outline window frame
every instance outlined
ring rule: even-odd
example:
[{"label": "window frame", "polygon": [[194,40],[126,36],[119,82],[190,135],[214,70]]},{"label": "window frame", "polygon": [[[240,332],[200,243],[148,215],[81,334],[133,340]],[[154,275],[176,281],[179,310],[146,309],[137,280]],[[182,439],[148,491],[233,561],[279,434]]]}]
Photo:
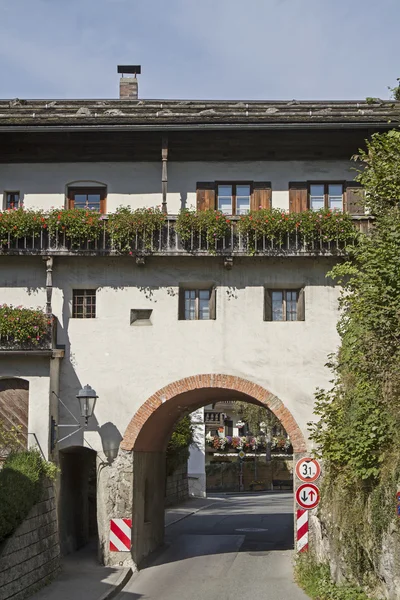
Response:
[{"label": "window frame", "polygon": [[238,186],[243,185],[248,185],[250,190],[249,197],[249,212],[251,211],[251,207],[253,194],[254,190],[254,181],[240,181],[242,180],[234,181],[215,181],[215,209],[220,211],[218,204],[218,187],[223,185],[232,186],[232,213],[223,213],[229,216],[242,216],[237,214],[237,208],[236,201],[237,195],[236,191]]},{"label": "window frame", "polygon": [[[178,320],[187,321],[207,321],[216,319],[216,285],[189,285],[181,284],[179,288]],[[185,314],[185,291],[195,291],[195,319],[186,319]],[[200,319],[199,316],[200,313],[199,308],[199,292],[207,290],[210,294],[208,303],[209,309],[209,319]]]},{"label": "window frame", "polygon": [[7,206],[7,199],[8,195],[14,194],[18,194],[19,199],[18,202],[18,207],[16,208],[20,208],[22,204],[20,191],[14,190],[4,190],[3,195],[3,210],[11,210],[11,208]]},{"label": "window frame", "polygon": [[[324,185],[324,209],[330,209],[329,204],[329,185],[342,185],[342,206],[340,210],[344,211],[346,204],[345,198],[346,186],[346,181],[340,180],[341,181],[335,180],[330,181],[324,180],[311,180],[307,182],[307,206],[310,211],[311,209],[311,186],[316,185]],[[334,208],[330,210],[335,210]]]},{"label": "window frame", "polygon": [[[287,322],[294,322],[305,321],[305,286],[296,286],[294,287],[290,286],[272,287],[265,286],[264,291],[264,321],[280,323]],[[282,303],[282,312],[283,318],[280,320],[273,320],[272,299],[272,292],[283,292]],[[286,296],[288,292],[297,292],[296,313],[296,319],[292,320],[287,319],[287,301]]]},{"label": "window frame", "polygon": [[72,185],[67,187],[67,209],[74,209],[75,197],[76,194],[96,194],[100,193],[100,203],[99,212],[102,214],[106,214],[107,196],[107,186],[86,186]]},{"label": "window frame", "polygon": [[[73,288],[72,293],[72,305],[71,318],[76,319],[93,319],[97,318],[97,288]],[[82,317],[75,313],[75,298],[78,296],[83,296],[83,308]],[[89,316],[87,311],[88,309],[87,304],[84,299],[89,297],[94,297],[94,315],[90,314]],[[91,292],[90,294],[87,292]]]}]

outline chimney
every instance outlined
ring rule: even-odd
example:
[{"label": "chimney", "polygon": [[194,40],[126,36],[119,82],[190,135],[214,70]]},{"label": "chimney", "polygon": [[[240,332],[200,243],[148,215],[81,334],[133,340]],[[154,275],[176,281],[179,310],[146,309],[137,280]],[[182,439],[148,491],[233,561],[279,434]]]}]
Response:
[{"label": "chimney", "polygon": [[[141,74],[141,65],[118,65],[118,73],[122,74],[122,77],[120,79],[120,86],[119,88],[120,92],[119,96],[120,100],[138,100],[138,85],[137,74]],[[134,76],[125,77],[124,74],[133,74]]]}]

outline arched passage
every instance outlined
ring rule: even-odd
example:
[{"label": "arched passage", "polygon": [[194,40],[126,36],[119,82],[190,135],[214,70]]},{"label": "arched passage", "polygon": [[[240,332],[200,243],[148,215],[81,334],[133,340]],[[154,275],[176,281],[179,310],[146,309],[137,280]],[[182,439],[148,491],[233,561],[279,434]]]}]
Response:
[{"label": "arched passage", "polygon": [[208,374],[195,376],[183,379],[168,385],[155,393],[144,403],[134,416],[128,426],[121,444],[121,449],[129,451],[160,451],[164,450],[174,423],[182,416],[205,405],[213,400],[221,400],[234,394],[235,398],[262,405],[270,409],[281,422],[290,437],[295,453],[306,452],[306,443],[304,437],[295,419],[284,405],[281,400],[259,385],[236,376],[219,374]]},{"label": "arched passage", "polygon": [[121,444],[121,449],[133,453],[133,499],[132,554],[136,565],[164,542],[164,495],[165,473],[165,450],[171,433],[176,422],[183,416],[205,405],[229,398],[246,401],[263,406],[271,410],[280,421],[289,435],[296,454],[306,452],[306,443],[303,435],[294,418],[281,400],[259,385],[239,377],[220,374],[205,374],[182,379],[167,386],[158,391],[145,402],[136,413],[128,426]]}]

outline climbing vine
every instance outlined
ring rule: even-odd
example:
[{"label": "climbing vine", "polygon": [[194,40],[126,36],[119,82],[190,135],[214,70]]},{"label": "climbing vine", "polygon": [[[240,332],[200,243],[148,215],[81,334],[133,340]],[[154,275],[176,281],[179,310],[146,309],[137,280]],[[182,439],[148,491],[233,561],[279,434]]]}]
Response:
[{"label": "climbing vine", "polygon": [[361,166],[357,179],[366,190],[365,206],[376,219],[371,235],[365,236],[353,249],[348,261],[335,267],[330,274],[343,287],[340,301],[341,315],[338,326],[341,342],[339,352],[329,360],[333,378],[331,390],[318,390],[316,397],[316,413],[320,421],[310,425],[312,437],[324,462],[326,475],[324,479],[320,516],[328,532],[332,548],[343,561],[348,578],[366,587],[378,582],[378,568],[383,537],[390,527],[397,528],[394,500],[400,475],[400,445],[397,433],[400,426],[400,265],[400,132],[392,131],[386,134],[375,134],[355,159]]}]

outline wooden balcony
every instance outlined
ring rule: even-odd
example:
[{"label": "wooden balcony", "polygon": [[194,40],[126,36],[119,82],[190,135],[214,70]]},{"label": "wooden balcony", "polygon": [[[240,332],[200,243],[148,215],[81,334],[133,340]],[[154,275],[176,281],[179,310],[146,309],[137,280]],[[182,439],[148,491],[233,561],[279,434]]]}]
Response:
[{"label": "wooden balcony", "polygon": [[[279,240],[264,235],[252,240],[238,231],[237,225],[238,217],[230,217],[230,231],[228,235],[210,244],[207,240],[206,232],[192,232],[189,241],[182,242],[175,228],[177,216],[169,215],[162,226],[144,235],[140,234],[135,235],[129,245],[122,248],[115,242],[107,229],[105,217],[102,231],[96,239],[71,241],[66,232],[61,233],[47,229],[41,230],[40,234],[30,235],[15,239],[10,234],[0,247],[0,255],[36,255],[71,256],[106,256],[131,255],[139,258],[151,255],[158,256],[223,256],[227,257],[240,256],[329,256],[345,254],[346,243],[339,240],[326,241],[316,234],[306,237],[298,233],[286,234]],[[358,216],[352,218],[356,229],[367,234],[371,227],[372,219],[366,216]]]}]

